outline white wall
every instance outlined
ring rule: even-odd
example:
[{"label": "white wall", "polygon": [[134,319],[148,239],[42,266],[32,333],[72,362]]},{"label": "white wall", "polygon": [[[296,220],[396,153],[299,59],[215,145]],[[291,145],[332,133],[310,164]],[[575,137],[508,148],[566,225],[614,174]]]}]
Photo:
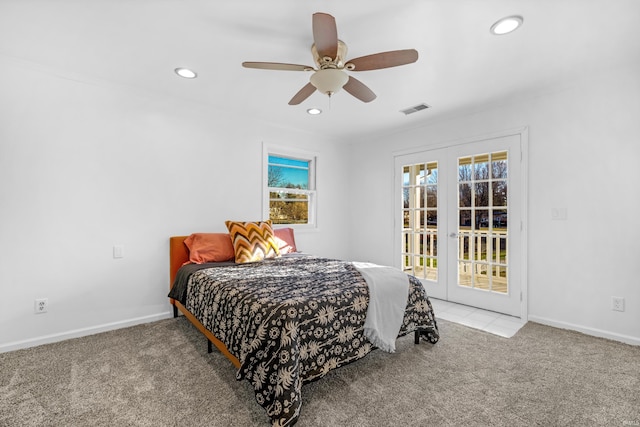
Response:
[{"label": "white wall", "polygon": [[[640,229],[637,225],[640,145],[640,68],[620,70],[506,105],[347,146],[306,133],[277,128],[176,99],[168,99],[94,81],[80,81],[4,60],[0,72],[0,290],[0,351],[3,351],[168,316],[168,236],[201,231],[223,231],[225,219],[253,219],[261,216],[261,143],[292,146],[320,152],[318,178],[320,231],[297,233],[298,245],[305,251],[332,257],[368,260],[393,265],[392,152],[403,149],[444,143],[522,126],[529,127],[529,319],[640,343],[640,280],[636,270],[640,253]],[[49,313],[33,315],[34,298],[49,298]],[[626,297],[626,312],[610,311],[611,295]],[[568,221],[551,221],[551,207],[567,207]],[[112,259],[113,244],[125,245],[125,258]],[[343,190],[346,182],[352,182],[348,195]]]},{"label": "white wall", "polygon": [[[8,350],[168,316],[168,237],[199,231],[225,231],[224,221],[261,219],[262,142],[311,150],[319,153],[317,185],[320,204],[318,214],[319,230],[296,233],[298,246],[303,250],[325,256],[344,258],[347,254],[346,245],[335,245],[347,231],[341,211],[332,208],[348,204],[343,190],[347,169],[342,147],[321,137],[271,126],[179,100],[166,98],[125,88],[44,70],[6,60],[0,68],[0,195],[0,351]],[[34,315],[33,311],[34,298],[49,298],[49,313]],[[124,259],[112,259],[112,245],[124,245]]]},{"label": "white wall", "polygon": [[[504,105],[426,125],[419,128],[360,142],[351,146],[350,253],[353,258],[393,265],[396,256],[393,252],[393,151],[452,142],[501,131],[527,126],[529,130],[528,304],[529,319],[634,343],[640,344],[640,228],[639,224],[640,196],[640,68],[636,66],[591,77]],[[551,221],[552,207],[566,207],[568,212],[568,221]],[[626,299],[626,312],[611,311],[611,296],[620,296]]]}]

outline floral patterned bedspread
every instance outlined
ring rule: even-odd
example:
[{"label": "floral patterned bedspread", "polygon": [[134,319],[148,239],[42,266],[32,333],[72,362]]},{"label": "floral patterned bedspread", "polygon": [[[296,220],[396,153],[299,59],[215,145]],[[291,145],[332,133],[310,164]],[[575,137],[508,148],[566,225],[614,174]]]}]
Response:
[{"label": "floral patterned bedspread", "polygon": [[[187,283],[186,307],[209,330],[225,344],[227,348],[241,362],[236,379],[246,379],[253,385],[257,402],[264,407],[274,426],[289,426],[294,424],[300,412],[302,384],[321,377],[331,370],[361,358],[375,348],[362,334],[369,300],[368,288],[364,279],[350,263],[310,256],[300,257],[282,257],[262,262],[199,270],[191,275]],[[430,302],[421,283],[414,276],[408,276],[410,285],[409,297],[400,336],[419,330],[421,335],[433,343],[437,342],[439,335]]]}]

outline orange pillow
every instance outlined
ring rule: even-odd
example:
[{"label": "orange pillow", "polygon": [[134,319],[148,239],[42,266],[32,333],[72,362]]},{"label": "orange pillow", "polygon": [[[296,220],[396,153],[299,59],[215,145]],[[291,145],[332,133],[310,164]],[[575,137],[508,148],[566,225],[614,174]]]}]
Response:
[{"label": "orange pillow", "polygon": [[268,258],[276,258],[279,254],[279,249],[274,237],[274,233],[271,224],[271,221],[246,222],[226,221],[225,223],[229,231],[235,254],[235,263],[244,263],[258,261]]},{"label": "orange pillow", "polygon": [[293,228],[282,228],[278,229],[273,229],[276,242],[279,248],[279,252],[281,255],[290,253],[297,252],[297,250],[294,236],[294,232]]},{"label": "orange pillow", "polygon": [[226,233],[195,233],[186,238],[184,242],[189,250],[189,262],[199,264],[210,262],[220,262],[229,261],[234,259],[235,254],[230,235]]}]

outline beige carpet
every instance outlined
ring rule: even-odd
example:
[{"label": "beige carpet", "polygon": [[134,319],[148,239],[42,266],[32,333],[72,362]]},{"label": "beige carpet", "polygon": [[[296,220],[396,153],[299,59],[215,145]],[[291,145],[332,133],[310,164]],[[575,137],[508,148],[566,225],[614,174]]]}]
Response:
[{"label": "beige carpet", "polygon": [[[298,427],[327,426],[580,426],[588,425],[627,426],[640,425],[640,348],[531,323],[527,324],[514,338],[506,339],[445,321],[439,321],[442,337],[439,343],[414,345],[412,335],[398,341],[398,353],[391,355],[377,350],[361,360],[332,372],[327,377],[303,387],[303,405]],[[182,317],[0,355],[0,426],[270,426],[265,412],[254,400],[251,386],[245,381],[236,381],[233,365],[218,353],[206,354],[206,340]]]}]

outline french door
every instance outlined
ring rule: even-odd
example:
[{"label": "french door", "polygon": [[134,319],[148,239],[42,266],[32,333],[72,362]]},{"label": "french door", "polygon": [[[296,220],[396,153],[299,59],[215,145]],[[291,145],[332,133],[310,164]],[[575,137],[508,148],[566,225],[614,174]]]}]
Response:
[{"label": "french door", "polygon": [[523,223],[522,149],[521,144],[522,135],[518,133],[456,145],[449,147],[395,156],[396,198],[400,203],[395,235],[401,269],[420,278],[430,296],[520,317],[523,312],[521,289],[524,251],[522,247]]}]

